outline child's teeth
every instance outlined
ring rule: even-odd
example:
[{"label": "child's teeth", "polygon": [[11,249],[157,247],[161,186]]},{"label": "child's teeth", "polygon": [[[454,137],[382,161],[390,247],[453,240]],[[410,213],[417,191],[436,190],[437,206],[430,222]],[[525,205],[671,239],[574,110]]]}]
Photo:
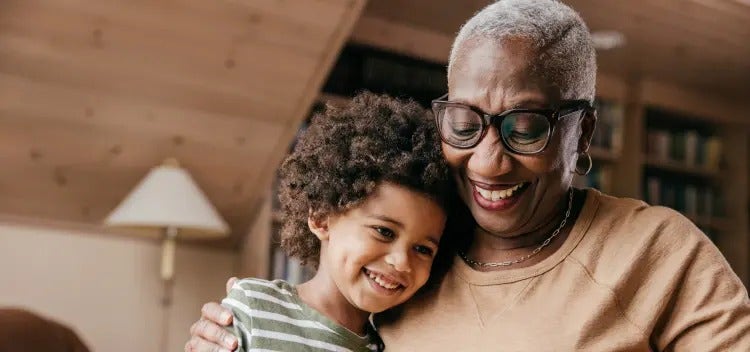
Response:
[{"label": "child's teeth", "polygon": [[386,281],[379,276],[369,271],[368,276],[381,286],[387,289],[394,289],[398,287],[400,285],[397,283],[391,283]]}]

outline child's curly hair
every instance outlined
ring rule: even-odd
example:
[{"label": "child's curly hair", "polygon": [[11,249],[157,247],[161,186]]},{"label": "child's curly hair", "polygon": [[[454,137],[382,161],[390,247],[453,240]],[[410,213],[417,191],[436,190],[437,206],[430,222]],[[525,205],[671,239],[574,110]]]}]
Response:
[{"label": "child's curly hair", "polygon": [[308,228],[308,216],[323,216],[347,210],[363,201],[383,182],[390,182],[426,195],[434,199],[446,210],[453,193],[453,185],[449,169],[441,153],[440,138],[429,114],[415,102],[398,100],[387,96],[365,92],[355,96],[347,106],[340,108],[327,106],[324,112],[314,116],[307,130],[303,133],[293,151],[280,167],[281,245],[288,255],[298,258],[304,263],[317,267],[319,259],[320,241]]}]

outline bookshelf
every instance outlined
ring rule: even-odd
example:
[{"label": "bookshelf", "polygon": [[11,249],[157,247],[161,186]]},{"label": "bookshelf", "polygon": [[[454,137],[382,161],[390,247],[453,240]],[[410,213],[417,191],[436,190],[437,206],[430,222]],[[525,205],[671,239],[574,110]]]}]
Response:
[{"label": "bookshelf", "polygon": [[644,146],[644,179],[642,198],[652,204],[664,205],[679,211],[688,217],[715,242],[726,233],[731,232],[731,226],[725,216],[725,199],[722,195],[728,191],[721,185],[722,167],[722,139],[717,135],[717,131],[721,126],[710,123],[708,119],[703,119],[683,113],[650,107],[645,108],[645,126],[646,142]]},{"label": "bookshelf", "polygon": [[[625,79],[600,73],[598,78],[596,103],[598,114],[597,128],[589,151],[594,163],[592,171],[587,177],[575,177],[576,185],[593,187],[615,196],[643,199],[653,204],[667,205],[681,212],[703,230],[714,242],[747,286],[750,278],[750,209],[750,192],[748,184],[750,180],[750,121],[745,118],[745,110],[724,102],[718,97],[705,96],[645,79]],[[430,100],[443,94],[445,90],[445,63],[421,60],[359,45],[347,45],[338,59],[319,98],[319,103],[341,104],[358,91],[364,89],[414,99],[427,107]],[[281,275],[280,270],[273,275],[273,269],[283,264],[288,268],[290,262],[269,258],[269,277]],[[271,257],[277,248],[271,244]],[[658,192],[653,182],[659,179]]]},{"label": "bookshelf", "polygon": [[619,157],[619,153],[616,153],[609,149],[597,146],[592,146],[589,148],[589,152],[593,160],[605,163],[612,162],[616,161]]},{"label": "bookshelf", "polygon": [[584,188],[588,187],[598,189],[606,193],[612,193],[614,185],[612,175],[615,163],[617,163],[622,152],[622,139],[623,137],[622,128],[624,120],[625,108],[623,104],[614,99],[599,96],[596,99],[594,105],[597,110],[597,123],[588,152],[592,159],[593,163],[592,169],[588,175],[576,175],[574,182],[575,187]]},{"label": "bookshelf", "polygon": [[718,178],[719,174],[719,170],[701,166],[687,165],[682,162],[662,159],[646,155],[644,156],[645,162],[645,166],[650,168],[662,170],[690,176],[708,178]]}]

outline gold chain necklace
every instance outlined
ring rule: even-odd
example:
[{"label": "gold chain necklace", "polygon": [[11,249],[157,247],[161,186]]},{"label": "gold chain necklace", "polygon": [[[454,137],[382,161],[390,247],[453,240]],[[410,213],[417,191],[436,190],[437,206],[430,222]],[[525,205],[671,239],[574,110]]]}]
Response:
[{"label": "gold chain necklace", "polygon": [[569,197],[567,209],[564,217],[560,224],[544,242],[530,253],[514,260],[499,262],[482,262],[473,260],[467,257],[466,252],[458,252],[459,256],[469,265],[477,267],[497,267],[514,265],[525,261],[539,253],[544,248],[549,245],[552,240],[556,237],[565,225],[569,217],[572,208],[573,194],[573,189],[571,188],[569,192]]}]

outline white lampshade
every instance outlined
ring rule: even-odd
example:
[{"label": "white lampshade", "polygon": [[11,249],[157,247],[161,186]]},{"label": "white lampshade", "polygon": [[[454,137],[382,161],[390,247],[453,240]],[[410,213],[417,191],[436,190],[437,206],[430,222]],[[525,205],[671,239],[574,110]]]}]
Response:
[{"label": "white lampshade", "polygon": [[174,159],[168,159],[165,163],[152,169],[148,174],[110,214],[104,221],[105,225],[126,228],[130,229],[137,233],[163,233],[165,229],[172,228],[177,229],[180,238],[218,238],[226,236],[229,232],[228,226],[190,176]]},{"label": "white lampshade", "polygon": [[134,233],[164,235],[161,264],[161,278],[168,282],[172,280],[174,271],[176,238],[218,238],[228,235],[230,229],[187,172],[181,168],[175,159],[168,159],[161,165],[152,169],[148,174],[105,220],[104,225],[125,228]]}]

